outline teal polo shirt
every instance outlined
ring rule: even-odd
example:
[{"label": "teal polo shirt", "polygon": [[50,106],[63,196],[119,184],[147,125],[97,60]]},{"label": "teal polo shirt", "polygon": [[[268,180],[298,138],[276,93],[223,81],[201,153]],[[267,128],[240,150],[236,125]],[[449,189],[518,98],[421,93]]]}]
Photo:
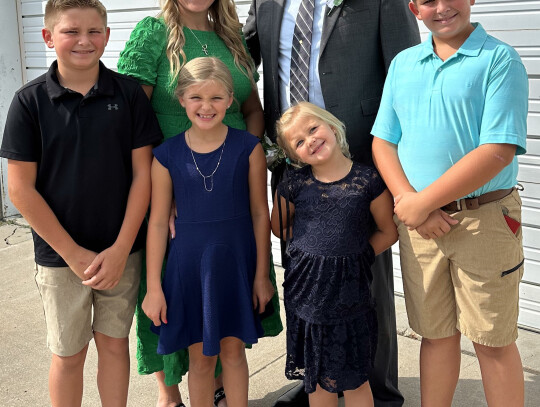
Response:
[{"label": "teal polo shirt", "polygon": [[[526,71],[517,52],[510,46],[487,34],[480,24],[474,23],[475,29],[458,51],[444,62],[434,52],[431,33],[425,42],[403,51],[395,57],[389,69],[378,114],[372,130],[374,136],[397,145],[400,162],[411,185],[419,192],[431,184],[466,154],[483,144],[502,143],[517,145],[516,155],[526,153],[526,123],[528,108],[528,80]],[[473,197],[495,190],[513,187],[517,182],[518,162],[515,156],[513,162],[487,183],[466,197]]]}]

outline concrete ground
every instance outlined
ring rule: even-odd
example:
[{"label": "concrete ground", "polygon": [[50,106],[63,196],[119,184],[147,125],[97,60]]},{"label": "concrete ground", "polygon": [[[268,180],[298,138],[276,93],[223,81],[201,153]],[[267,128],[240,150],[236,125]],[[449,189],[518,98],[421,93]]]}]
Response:
[{"label": "concrete ground", "polygon": [[[41,303],[34,279],[33,249],[30,231],[23,219],[15,218],[0,223],[0,407],[33,406],[49,406],[47,378],[50,355],[45,344],[46,331]],[[294,384],[284,377],[285,347],[285,333],[275,338],[264,338],[251,350],[247,350],[250,369],[249,407],[271,407],[273,403],[283,392]],[[405,406],[420,406],[418,357],[420,344],[419,339],[408,327],[403,299],[396,296],[399,354],[399,384],[406,401]],[[485,406],[479,367],[472,346],[467,340],[463,340],[463,350],[460,379],[454,399],[453,405],[458,407]],[[527,331],[521,329],[518,344],[523,361],[526,384],[526,407],[540,407],[540,334]],[[155,406],[157,390],[153,377],[137,375],[134,358],[136,341],[133,329],[130,338],[132,360],[130,389],[128,406]],[[100,405],[95,379],[97,361],[95,347],[91,344],[85,369],[85,385],[83,406],[91,407]],[[184,381],[181,388],[188,406],[187,387]],[[278,280],[283,278],[283,271],[278,268]]]}]

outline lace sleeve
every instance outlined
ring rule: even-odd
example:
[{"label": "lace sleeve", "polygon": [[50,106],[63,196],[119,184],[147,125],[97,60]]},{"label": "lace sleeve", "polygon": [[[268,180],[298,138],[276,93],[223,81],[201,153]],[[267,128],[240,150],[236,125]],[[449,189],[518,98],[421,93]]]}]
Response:
[{"label": "lace sleeve", "polygon": [[369,182],[369,188],[371,200],[376,199],[379,195],[383,193],[386,188],[387,188],[382,178],[376,169],[370,167]]},{"label": "lace sleeve", "polygon": [[120,57],[117,66],[120,73],[126,74],[134,78],[141,84],[146,85],[155,86],[159,61],[166,49],[167,37],[166,27],[162,21],[153,17],[146,17],[138,23],[132,32],[130,38],[127,42],[124,50],[120,53]]}]

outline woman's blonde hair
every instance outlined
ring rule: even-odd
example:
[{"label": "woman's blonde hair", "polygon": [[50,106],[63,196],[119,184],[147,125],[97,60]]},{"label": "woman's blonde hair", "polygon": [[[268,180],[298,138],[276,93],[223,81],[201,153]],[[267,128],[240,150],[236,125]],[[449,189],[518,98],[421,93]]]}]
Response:
[{"label": "woman's blonde hair", "polygon": [[336,137],[336,141],[342,152],[347,158],[351,158],[348,144],[346,137],[345,125],[331,113],[309,102],[301,102],[286,110],[282,115],[276,124],[277,140],[278,145],[283,149],[288,157],[298,161],[298,157],[285,138],[285,134],[288,128],[296,122],[296,120],[303,118],[312,118],[325,123],[334,130]]},{"label": "woman's blonde hair", "polygon": [[[214,0],[208,11],[209,20],[213,25],[214,31],[223,41],[232,54],[237,68],[248,77],[254,88],[253,74],[255,68],[254,64],[243,43],[241,34],[242,25],[239,21],[234,2],[233,0]],[[182,14],[177,0],[160,0],[161,10],[160,16],[162,16],[167,27],[168,39],[166,54],[170,64],[171,83],[177,78],[181,68],[186,62],[186,56],[183,50],[185,42],[185,38],[183,30]]]},{"label": "woman's blonde hair", "polygon": [[200,57],[191,60],[184,64],[178,75],[178,84],[175,93],[175,97],[181,97],[190,86],[199,84],[205,81],[214,81],[222,84],[229,94],[232,95],[234,87],[232,77],[228,68],[220,59],[213,57]]}]

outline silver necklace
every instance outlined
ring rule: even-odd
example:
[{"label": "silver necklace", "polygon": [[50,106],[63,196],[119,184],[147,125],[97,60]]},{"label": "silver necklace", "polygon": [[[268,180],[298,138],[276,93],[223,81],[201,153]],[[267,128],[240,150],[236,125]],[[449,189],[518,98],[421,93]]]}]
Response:
[{"label": "silver necklace", "polygon": [[[193,151],[191,147],[191,143],[189,133],[189,131],[186,131],[187,138],[189,143],[188,147],[190,150],[191,155],[196,169],[203,179],[204,187],[207,192],[211,192],[214,186],[213,177],[217,170],[220,164],[225,146],[226,138],[223,143],[220,154],[217,164],[215,168],[210,175],[204,175],[199,168],[194,156]],[[207,185],[207,180],[209,180],[209,186]]]},{"label": "silver necklace", "polygon": [[187,27],[192,34],[200,45],[201,45],[202,51],[207,57],[209,55],[208,50],[208,45],[206,44],[202,44],[201,42],[192,30],[191,28]]}]

